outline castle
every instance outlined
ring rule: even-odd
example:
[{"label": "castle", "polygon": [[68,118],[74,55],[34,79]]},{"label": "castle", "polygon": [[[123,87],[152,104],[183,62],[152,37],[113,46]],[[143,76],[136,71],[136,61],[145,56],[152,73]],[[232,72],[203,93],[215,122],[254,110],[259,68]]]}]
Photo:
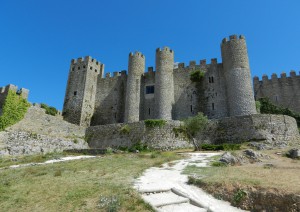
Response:
[{"label": "castle", "polygon": [[296,72],[292,70],[289,77],[287,77],[286,73],[282,72],[279,79],[277,75],[273,73],[270,80],[267,75],[263,75],[261,82],[257,76],[254,77],[253,81],[255,100],[260,98],[265,97],[269,98],[272,103],[279,106],[284,108],[288,108],[296,112],[300,113],[300,75],[296,75]]},{"label": "castle", "polygon": [[[217,119],[225,117],[255,114],[256,111],[245,37],[233,35],[228,38],[223,38],[221,45],[222,63],[218,63],[216,59],[212,59],[208,65],[205,60],[200,60],[200,65],[192,60],[187,67],[184,63],[174,64],[174,51],[167,47],[156,49],[156,66],[155,73],[152,66],[145,73],[145,57],[141,52],[129,53],[128,76],[125,71],[114,72],[112,77],[109,72],[104,76],[104,64],[88,56],[83,59],[79,58],[71,61],[67,86],[63,109],[64,119],[72,123],[83,126],[90,126],[120,123],[130,123],[148,119],[180,120],[195,115],[199,112],[203,112],[209,119]],[[196,70],[200,70],[205,74],[201,82],[192,82],[189,75]]]}]

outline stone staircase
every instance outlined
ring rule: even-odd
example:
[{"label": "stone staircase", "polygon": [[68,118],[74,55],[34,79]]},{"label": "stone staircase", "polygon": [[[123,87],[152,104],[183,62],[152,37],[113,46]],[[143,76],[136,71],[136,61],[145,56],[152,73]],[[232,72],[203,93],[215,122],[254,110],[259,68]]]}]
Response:
[{"label": "stone staircase", "polygon": [[142,190],[138,191],[142,194],[144,200],[151,205],[152,205],[157,212],[175,212],[173,211],[180,212],[206,212],[209,210],[208,209],[204,207],[198,202],[193,199],[190,198],[176,188],[171,188],[173,189],[157,190]]}]

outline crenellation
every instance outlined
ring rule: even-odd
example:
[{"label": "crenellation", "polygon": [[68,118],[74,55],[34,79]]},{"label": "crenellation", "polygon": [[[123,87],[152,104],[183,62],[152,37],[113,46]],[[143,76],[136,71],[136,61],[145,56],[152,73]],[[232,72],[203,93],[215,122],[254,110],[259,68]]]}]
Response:
[{"label": "crenellation", "polygon": [[286,73],[284,72],[283,71],[280,75],[282,79],[286,79]]},{"label": "crenellation", "polygon": [[[80,58],[71,61],[69,76],[64,105],[64,118],[73,123],[84,126],[93,125],[119,123],[125,122],[129,123],[147,119],[179,120],[195,115],[201,111],[211,119],[217,119],[225,117],[256,114],[254,95],[258,96],[257,92],[253,92],[246,41],[243,35],[232,35],[222,40],[221,47],[222,62],[218,63],[217,58],[212,58],[209,65],[204,58],[198,63],[194,60],[190,61],[188,67],[183,63],[174,64],[174,51],[168,47],[157,48],[155,52],[156,56],[155,67],[148,67],[145,73],[145,57],[140,51],[130,52],[128,58],[128,73],[124,70],[116,72],[104,74],[104,64],[89,56],[85,57],[84,61]],[[272,80],[278,84],[272,90],[276,91],[286,84],[297,83],[297,76],[294,72],[289,75],[295,79],[284,83],[273,74],[270,81],[265,74],[260,82],[258,77],[254,77],[254,89],[259,90],[261,83],[266,82],[266,86],[272,86]],[[191,80],[191,71],[200,69],[204,72],[204,76],[199,82]],[[298,93],[295,85],[292,90]],[[285,93],[292,89],[285,89]]]},{"label": "crenellation", "polygon": [[296,76],[296,71],[295,70],[291,70],[290,73],[290,77],[296,77],[297,75]]},{"label": "crenellation", "polygon": [[271,76],[271,78],[274,82],[274,80],[278,80],[278,78],[276,73],[273,73]]}]

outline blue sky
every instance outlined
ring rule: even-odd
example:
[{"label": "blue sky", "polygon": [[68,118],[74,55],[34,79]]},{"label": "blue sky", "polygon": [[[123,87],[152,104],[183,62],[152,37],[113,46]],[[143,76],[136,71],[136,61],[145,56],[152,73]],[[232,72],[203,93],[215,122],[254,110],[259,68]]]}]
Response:
[{"label": "blue sky", "polygon": [[281,1],[277,0],[254,0],[250,1],[236,0],[223,1],[201,0],[88,0],[81,1],[76,0],[2,0],[0,7],[0,62],[1,66],[0,86],[11,84],[30,89],[29,101],[34,102],[42,102],[62,109],[69,67],[71,59],[89,55],[105,64],[105,73],[127,69],[129,52],[140,50],[146,57],[146,66],[154,66],[155,48],[169,45],[175,52],[175,61],[187,63],[191,60],[218,58],[221,62],[220,44],[222,39],[232,34],[242,34],[246,36],[252,74],[260,77],[264,74],[280,73],[284,71],[288,72],[293,69],[299,73],[300,65],[299,51],[300,47],[300,0]]}]

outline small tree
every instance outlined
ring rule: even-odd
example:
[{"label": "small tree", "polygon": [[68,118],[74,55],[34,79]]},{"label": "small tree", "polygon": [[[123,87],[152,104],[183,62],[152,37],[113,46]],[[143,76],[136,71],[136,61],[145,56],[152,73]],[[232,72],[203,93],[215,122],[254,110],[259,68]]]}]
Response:
[{"label": "small tree", "polygon": [[206,74],[202,71],[200,70],[196,70],[190,73],[190,80],[193,82],[200,82],[204,76]]},{"label": "small tree", "polygon": [[202,114],[204,113],[198,113],[197,115],[193,117],[189,117],[189,118],[184,120],[184,125],[186,132],[187,135],[190,140],[192,140],[194,146],[196,151],[200,149],[195,140],[195,138],[194,138],[197,133],[202,132],[205,130],[208,123],[208,121],[207,117]]}]

